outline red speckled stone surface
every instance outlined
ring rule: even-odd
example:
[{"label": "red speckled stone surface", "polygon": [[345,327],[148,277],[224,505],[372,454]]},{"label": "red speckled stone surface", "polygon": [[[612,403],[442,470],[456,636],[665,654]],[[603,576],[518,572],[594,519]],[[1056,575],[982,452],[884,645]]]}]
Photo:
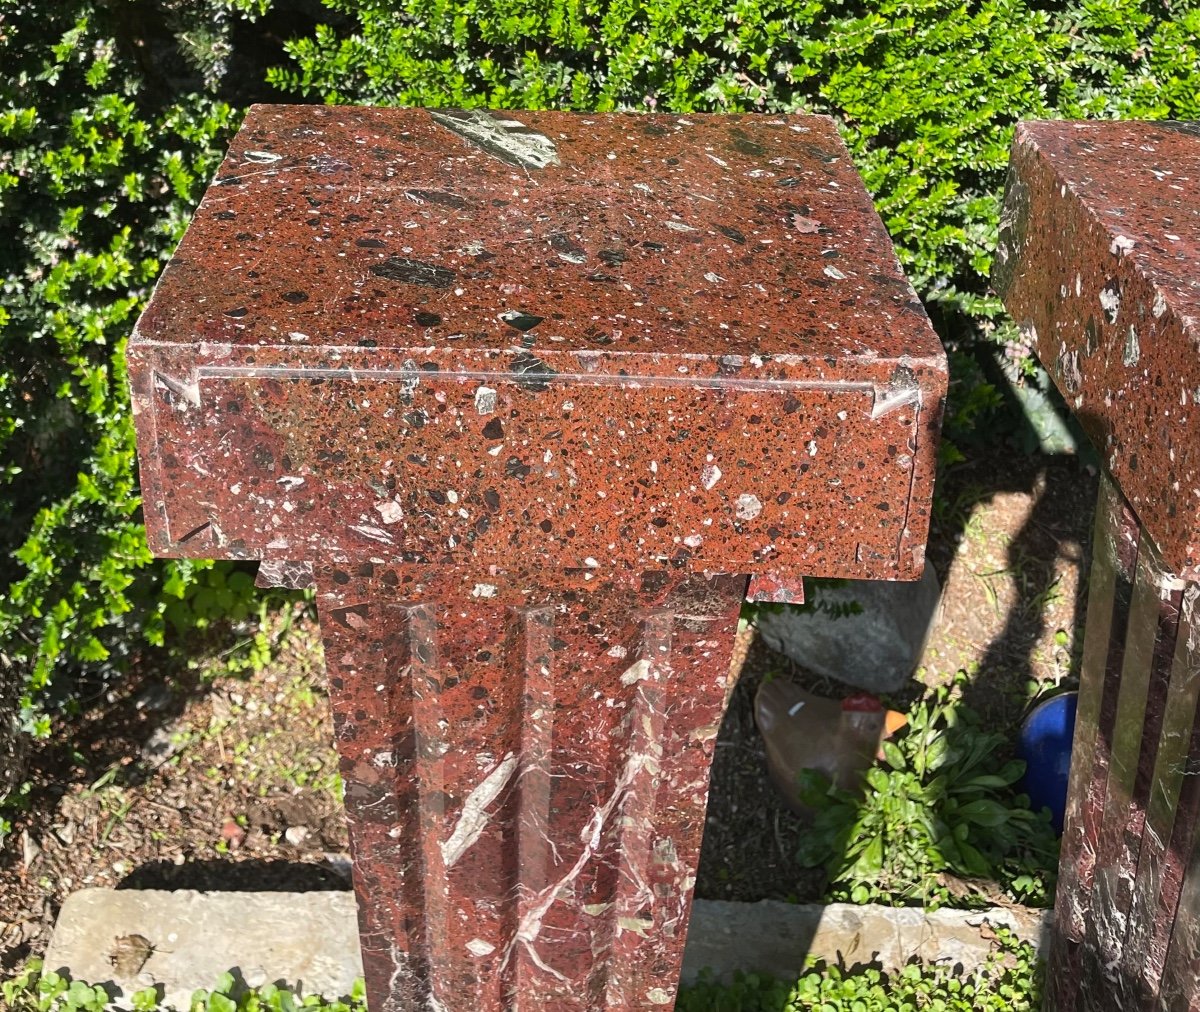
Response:
[{"label": "red speckled stone surface", "polygon": [[996,286],[1103,456],[1106,469],[1098,506],[1078,705],[1047,988],[1050,1012],[1200,1009],[1200,615],[1200,418],[1200,125],[1174,123],[1030,123],[1017,127],[995,276]]},{"label": "red speckled stone surface", "polygon": [[1015,138],[994,281],[1012,315],[1033,341],[1035,349],[1096,446],[1113,476],[1173,570],[1194,579],[1200,570],[1200,125],[1173,123],[1095,123],[1043,122],[1020,124]]},{"label": "red speckled stone surface", "polygon": [[410,566],[318,571],[319,599],[352,834],[365,969],[375,1010],[652,1009],[673,1004],[704,820],[711,752],[730,686],[730,652],[745,585],[744,578],[652,573],[628,582],[541,571],[468,572],[455,567]]},{"label": "red speckled stone surface", "polygon": [[921,571],[946,370],[941,350],[830,121],[816,118],[467,113],[308,107],[254,107],[140,322],[128,349],[150,542],[159,554],[263,559],[260,581],[317,588],[346,794],[369,997],[373,1010],[652,1009],[673,1004],[700,843],[713,743],[727,697],[733,635],[743,595],[798,600],[804,575],[911,579]]},{"label": "red speckled stone surface", "polygon": [[[137,329],[129,353],[143,445],[146,515],[153,548],[162,554],[290,559],[505,560],[515,551],[574,566],[682,565],[723,572],[779,571],[867,578],[913,578],[921,569],[945,368],[942,352],[830,121],[817,118],[524,115],[522,131],[479,113],[461,120],[414,110],[258,106],[251,111]],[[518,154],[476,138],[481,120]]]}]

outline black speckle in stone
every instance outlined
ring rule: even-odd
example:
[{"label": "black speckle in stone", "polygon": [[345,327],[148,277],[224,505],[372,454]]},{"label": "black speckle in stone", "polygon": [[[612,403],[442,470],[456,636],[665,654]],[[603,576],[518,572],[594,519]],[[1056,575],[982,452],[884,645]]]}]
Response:
[{"label": "black speckle in stone", "polygon": [[224,315],[231,318],[238,319],[244,318],[247,315],[248,311],[245,307],[237,307],[239,308],[232,309],[225,312]]},{"label": "black speckle in stone", "polygon": [[444,505],[448,502],[446,495],[440,491],[431,489],[426,491],[428,496],[436,505]]},{"label": "black speckle in stone", "polygon": [[584,335],[586,339],[594,343],[602,345],[607,345],[612,344],[614,340],[610,334],[597,328],[593,327],[587,330]]},{"label": "black speckle in stone", "polygon": [[791,176],[781,178],[777,181],[776,185],[780,187],[789,188],[793,188],[801,185],[802,180],[797,177]]},{"label": "black speckle in stone", "polygon": [[644,248],[653,251],[661,251],[665,249],[665,245],[651,241],[645,241],[640,244],[642,248]]},{"label": "black speckle in stone", "polygon": [[505,472],[508,477],[515,478],[523,482],[531,471],[531,467],[523,463],[518,457],[509,457],[505,464]]},{"label": "black speckle in stone", "polygon": [[508,310],[498,315],[501,320],[518,331],[525,332],[532,329],[542,322],[545,318],[517,310]]},{"label": "black speckle in stone", "polygon": [[661,137],[669,135],[671,131],[667,128],[657,123],[649,122],[642,126],[642,131],[645,135],[653,137]]},{"label": "black speckle in stone", "polygon": [[335,570],[332,575],[334,582],[340,585],[345,585],[349,583],[351,578],[348,574],[340,570]]},{"label": "black speckle in stone", "polygon": [[260,444],[255,446],[252,452],[252,458],[255,466],[263,470],[269,470],[273,468],[275,461],[274,456],[270,449]]},{"label": "black speckle in stone", "polygon": [[502,439],[504,436],[504,431],[502,423],[499,418],[492,418],[485,426],[483,430],[484,437],[490,439]]},{"label": "black speckle in stone", "polygon": [[755,158],[765,154],[766,150],[763,146],[752,139],[744,130],[734,127],[730,132],[733,147],[741,153]]},{"label": "black speckle in stone", "polygon": [[553,527],[552,522],[548,519],[544,519],[539,525],[540,529],[545,533],[550,533]]},{"label": "black speckle in stone", "polygon": [[235,240],[243,242],[248,241],[254,238],[253,234],[248,232],[240,232],[235,235]]},{"label": "black speckle in stone", "polygon": [[410,427],[417,429],[424,427],[426,421],[425,412],[418,410],[404,414],[404,418]]},{"label": "black speckle in stone", "polygon": [[363,238],[356,241],[356,245],[361,248],[376,249],[386,248],[387,242],[378,239],[368,238]]},{"label": "black speckle in stone", "polygon": [[600,272],[594,272],[586,275],[586,280],[593,282],[604,283],[610,283],[619,280],[616,276]]},{"label": "black speckle in stone", "polygon": [[547,379],[557,374],[545,363],[527,351],[522,350],[514,358],[509,369],[518,376],[517,382],[528,389],[533,390],[542,390],[547,389]]},{"label": "black speckle in stone", "polygon": [[623,263],[628,259],[623,250],[614,250],[604,249],[599,252],[599,258],[606,266],[617,266]]},{"label": "black speckle in stone", "polygon": [[417,203],[432,203],[440,206],[458,209],[465,208],[468,202],[458,194],[442,191],[418,189],[405,189],[405,196]]},{"label": "black speckle in stone", "polygon": [[284,293],[282,297],[284,301],[294,305],[308,301],[309,297],[305,291],[293,290]]},{"label": "black speckle in stone", "polygon": [[414,320],[419,326],[431,327],[439,325],[442,321],[442,317],[435,313],[424,311],[418,311],[414,313]]},{"label": "black speckle in stone", "polygon": [[375,339],[367,338],[362,338],[358,340],[357,345],[361,347],[372,348],[377,347],[378,343]]},{"label": "black speckle in stone", "polygon": [[836,259],[840,258],[840,252],[835,249],[827,249],[822,251],[821,256],[826,259]]},{"label": "black speckle in stone", "polygon": [[236,212],[224,210],[215,213],[214,217],[219,220],[226,221],[235,219],[237,216]]},{"label": "black speckle in stone", "polygon": [[582,246],[563,233],[555,233],[548,238],[551,246],[561,257],[572,263],[582,263],[587,261],[587,253]]},{"label": "black speckle in stone", "polygon": [[393,255],[381,263],[374,265],[370,268],[371,273],[387,279],[409,284],[442,289],[448,288],[454,283],[456,276],[455,272],[438,266]]},{"label": "black speckle in stone", "polygon": [[729,226],[722,226],[717,226],[718,231],[733,241],[738,244],[745,244],[745,235],[737,229]]},{"label": "black speckle in stone", "polygon": [[483,497],[485,504],[490,510],[495,511],[499,509],[501,500],[498,492],[493,489],[488,489],[483,493]]},{"label": "black speckle in stone", "polygon": [[660,528],[666,527],[669,521],[664,517],[655,517],[650,521],[653,526]]}]

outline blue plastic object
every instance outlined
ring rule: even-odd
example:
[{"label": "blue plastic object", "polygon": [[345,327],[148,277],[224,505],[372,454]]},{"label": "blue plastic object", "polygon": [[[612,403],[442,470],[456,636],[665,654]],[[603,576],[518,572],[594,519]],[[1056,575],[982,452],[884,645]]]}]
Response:
[{"label": "blue plastic object", "polygon": [[1035,811],[1045,807],[1050,809],[1055,830],[1061,835],[1063,826],[1070,760],[1077,706],[1077,692],[1070,692],[1055,696],[1037,705],[1023,723],[1018,747],[1027,765],[1024,781],[1025,790]]}]

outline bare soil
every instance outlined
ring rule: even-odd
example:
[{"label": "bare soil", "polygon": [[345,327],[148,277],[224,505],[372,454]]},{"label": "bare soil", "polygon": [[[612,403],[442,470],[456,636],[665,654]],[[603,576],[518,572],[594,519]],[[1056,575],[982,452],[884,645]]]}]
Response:
[{"label": "bare soil", "polygon": [[[287,890],[347,888],[346,839],[318,632],[308,610],[300,603],[280,623],[291,627],[274,661],[253,674],[232,674],[217,662],[204,671],[163,672],[147,657],[119,687],[102,691],[69,734],[39,745],[31,756],[29,801],[0,850],[0,966],[11,967],[43,952],[59,908],[68,893],[83,887]],[[1082,629],[1084,573],[1097,483],[1073,458],[1015,457],[1009,452],[955,470],[942,482],[929,555],[944,586],[942,607],[915,678],[889,703],[901,709],[933,683],[950,683],[961,669],[970,675],[962,695],[994,725],[1015,730],[1031,699],[1046,687],[1074,679]],[[804,827],[784,806],[766,777],[763,752],[752,714],[753,692],[766,672],[783,671],[830,697],[846,692],[757,643],[750,628],[738,640],[741,675],[718,739],[696,895],[708,898],[814,900],[825,886],[820,872],[799,868],[792,859]]]}]

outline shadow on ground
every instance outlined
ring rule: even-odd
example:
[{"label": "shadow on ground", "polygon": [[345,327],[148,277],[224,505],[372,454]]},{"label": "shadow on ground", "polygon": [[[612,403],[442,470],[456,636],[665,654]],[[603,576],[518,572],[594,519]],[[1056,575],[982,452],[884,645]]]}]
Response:
[{"label": "shadow on ground", "polygon": [[[939,479],[928,556],[944,587],[919,674],[886,702],[903,711],[935,685],[952,685],[961,670],[960,700],[980,715],[984,727],[1003,731],[1014,742],[1022,719],[1040,697],[1077,686],[1097,481],[1094,471],[1074,456],[1030,454],[1004,445],[973,450],[970,461],[951,468]],[[717,741],[708,813],[696,894],[708,899],[821,901],[827,888],[824,870],[799,867],[795,859],[808,827],[785,806],[767,778],[765,755],[753,718],[753,698],[764,675],[784,673],[817,694],[839,699],[854,690],[816,675],[749,638],[741,645],[747,656]]]}]

